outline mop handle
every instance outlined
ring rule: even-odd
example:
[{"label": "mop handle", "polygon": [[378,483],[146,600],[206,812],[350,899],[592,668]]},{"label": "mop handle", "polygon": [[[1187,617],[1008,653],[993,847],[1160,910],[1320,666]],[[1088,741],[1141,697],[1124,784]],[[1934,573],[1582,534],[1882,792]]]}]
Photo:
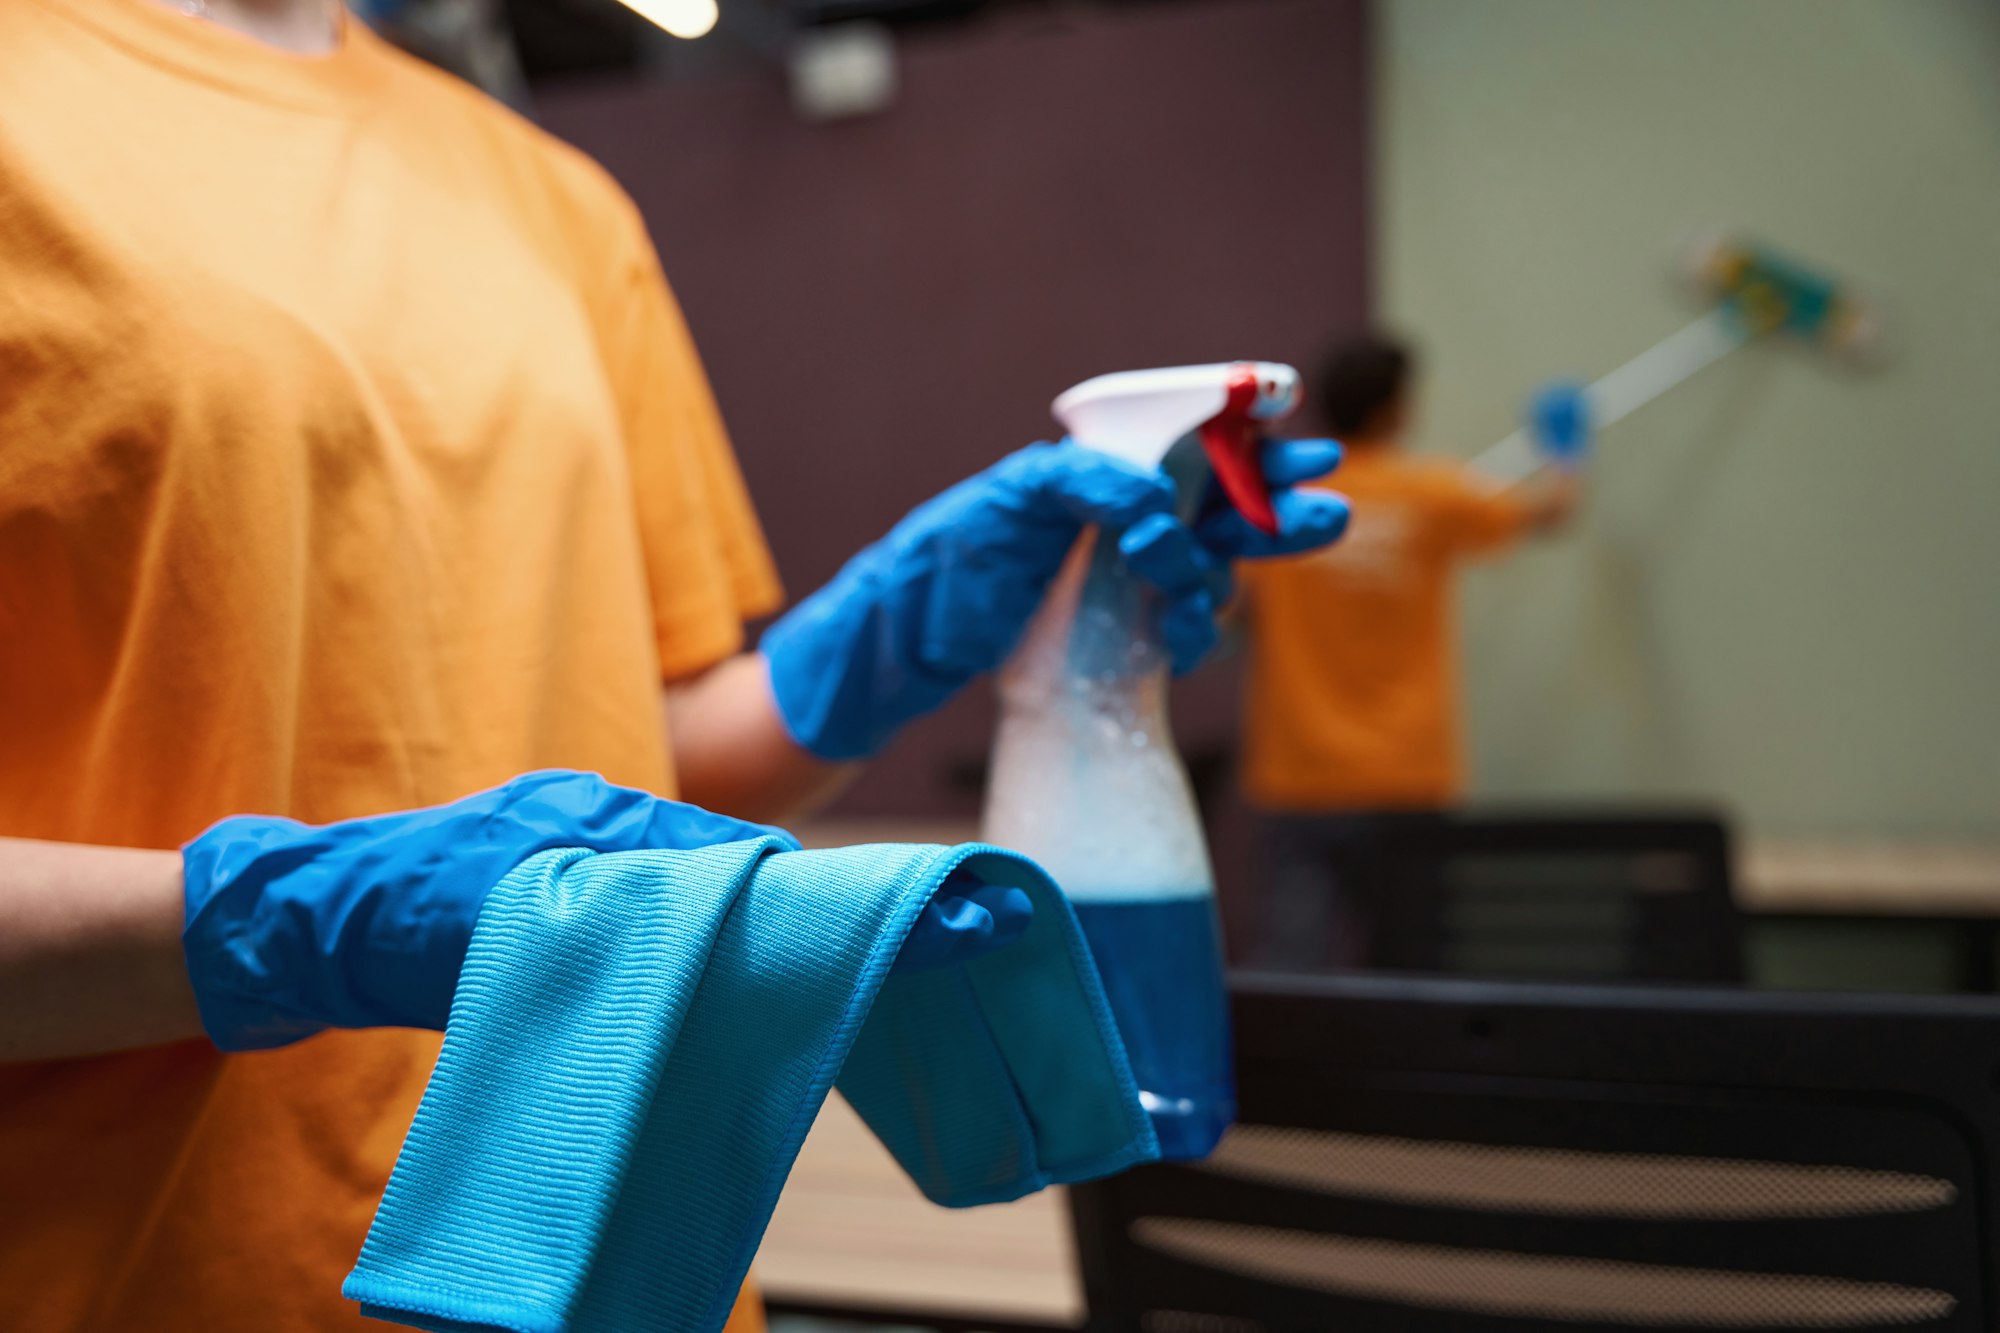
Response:
[{"label": "mop handle", "polygon": [[[1609,426],[1743,345],[1749,335],[1729,307],[1720,305],[1590,384],[1584,392],[1592,430]],[[1473,468],[1509,478],[1525,477],[1548,461],[1535,450],[1526,428],[1518,429],[1472,459]]]}]

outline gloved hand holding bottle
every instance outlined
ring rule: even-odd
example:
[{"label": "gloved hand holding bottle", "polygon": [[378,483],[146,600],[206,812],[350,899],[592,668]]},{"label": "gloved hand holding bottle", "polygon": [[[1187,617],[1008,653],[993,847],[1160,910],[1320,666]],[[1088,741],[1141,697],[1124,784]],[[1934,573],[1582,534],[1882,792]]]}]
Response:
[{"label": "gloved hand holding bottle", "polygon": [[1338,495],[1296,486],[1335,468],[1340,450],[1331,440],[1274,442],[1263,454],[1280,526],[1275,534],[1260,532],[1227,505],[1210,506],[1191,528],[1174,519],[1175,490],[1162,472],[1133,465],[1069,442],[1031,445],[916,508],[884,538],[855,556],[834,579],[775,623],[760,642],[778,712],[793,741],[820,759],[842,761],[872,756],[906,723],[940,706],[972,680],[1005,662],[1084,527],[1096,524],[1113,533],[1129,567],[1165,593],[1161,630],[1179,672],[1193,667],[1217,641],[1215,616],[1228,597],[1230,561],[1297,554],[1333,541],[1346,526],[1347,506]]}]

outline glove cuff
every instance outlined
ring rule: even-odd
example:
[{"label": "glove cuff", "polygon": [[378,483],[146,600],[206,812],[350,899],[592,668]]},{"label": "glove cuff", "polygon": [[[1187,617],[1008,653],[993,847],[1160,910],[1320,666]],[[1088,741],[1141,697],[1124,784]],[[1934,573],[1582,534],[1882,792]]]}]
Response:
[{"label": "glove cuff", "polygon": [[880,555],[872,548],[858,556],[831,582],[801,602],[764,632],[757,649],[766,662],[773,701],[783,726],[796,744],[822,761],[841,763],[869,759],[884,748],[907,723],[943,705],[967,680],[945,679],[925,671],[920,654],[898,641],[900,615],[888,604],[894,592],[868,565]]},{"label": "glove cuff", "polygon": [[241,815],[221,821],[182,848],[184,891],[183,950],[204,1030],[217,1047],[230,1053],[283,1046],[325,1030],[330,1024],[307,1016],[281,978],[294,973],[284,958],[257,946],[268,930],[269,904],[264,901],[268,880],[283,858],[282,848],[311,830],[293,820]]}]

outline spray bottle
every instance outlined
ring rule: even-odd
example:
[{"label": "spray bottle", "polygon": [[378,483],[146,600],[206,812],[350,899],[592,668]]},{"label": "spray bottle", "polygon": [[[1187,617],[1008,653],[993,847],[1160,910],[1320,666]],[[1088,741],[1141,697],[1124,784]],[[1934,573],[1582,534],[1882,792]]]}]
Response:
[{"label": "spray bottle", "polygon": [[[986,839],[1034,855],[1064,887],[1089,942],[1165,1158],[1187,1160],[1208,1155],[1234,1116],[1234,1087],[1212,867],[1188,778],[1171,738],[1165,707],[1170,658],[1158,632],[1158,595],[1126,570],[1116,545],[1093,530],[1083,534],[1000,680],[1001,715],[984,819]],[[1111,374],[1080,383],[1057,398],[1052,410],[1076,442],[1139,465],[1162,467],[1175,483],[1181,518],[1192,522],[1204,504],[1229,503],[1260,529],[1276,531],[1277,521],[1260,467],[1261,428],[1294,409],[1298,395],[1297,371],[1274,363],[1240,362]]]}]

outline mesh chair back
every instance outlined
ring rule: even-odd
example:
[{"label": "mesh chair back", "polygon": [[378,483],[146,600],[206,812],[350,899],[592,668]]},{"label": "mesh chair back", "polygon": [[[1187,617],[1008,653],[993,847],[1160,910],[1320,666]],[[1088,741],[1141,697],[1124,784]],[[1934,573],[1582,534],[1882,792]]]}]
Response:
[{"label": "mesh chair back", "polygon": [[1741,981],[1743,973],[1741,925],[1733,902],[1729,837],[1722,819],[1706,814],[1637,817],[1452,814],[1429,820],[1385,819],[1358,855],[1372,914],[1379,923],[1368,964],[1379,968],[1504,977],[1582,980]]},{"label": "mesh chair back", "polygon": [[1242,1121],[1211,1160],[1198,1165],[1150,1167],[1071,1193],[1093,1328],[1101,1333],[1269,1333],[1473,1330],[1990,1329],[1999,1006],[1982,1000],[1758,995],[1754,992],[1548,986],[1387,977],[1241,978],[1235,981]]}]

